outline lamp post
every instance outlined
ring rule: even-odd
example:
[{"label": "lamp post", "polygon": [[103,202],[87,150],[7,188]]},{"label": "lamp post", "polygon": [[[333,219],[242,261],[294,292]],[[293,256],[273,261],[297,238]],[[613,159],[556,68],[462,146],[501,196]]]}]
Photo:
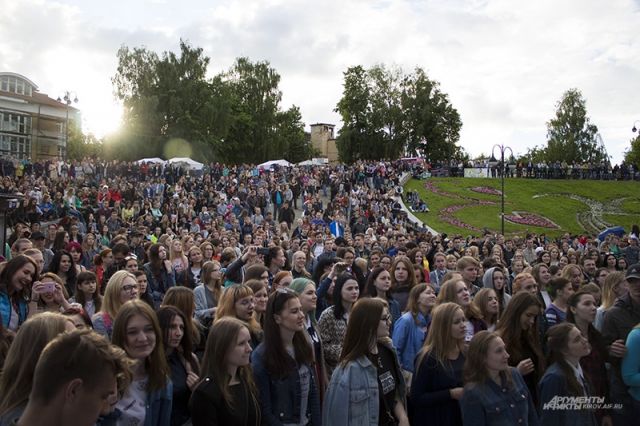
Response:
[{"label": "lamp post", "polygon": [[69,137],[69,108],[72,103],[78,103],[78,98],[76,93],[71,91],[65,91],[63,97],[58,97],[57,100],[58,102],[66,104],[66,121],[65,125],[66,129],[65,145],[64,154],[64,160],[66,161],[67,157],[67,153]]},{"label": "lamp post", "polygon": [[501,234],[504,235],[504,208],[505,188],[504,190],[505,180],[506,168],[504,159],[506,150],[510,151],[513,157],[513,152],[511,148],[505,145],[495,144],[492,149],[492,157],[496,159],[495,152],[497,147],[501,160],[500,168],[501,178]]},{"label": "lamp post", "polygon": [[636,120],[633,125],[632,130],[633,134],[634,133],[638,130],[636,126],[637,123],[640,123],[640,120]]}]

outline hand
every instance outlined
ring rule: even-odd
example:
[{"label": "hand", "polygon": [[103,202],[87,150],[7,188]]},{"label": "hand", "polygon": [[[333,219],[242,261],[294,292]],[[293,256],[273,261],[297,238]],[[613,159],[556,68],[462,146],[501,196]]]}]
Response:
[{"label": "hand", "polygon": [[449,390],[451,398],[456,400],[460,400],[462,397],[464,393],[464,388],[462,387],[457,387]]},{"label": "hand", "polygon": [[627,349],[625,345],[624,340],[620,339],[618,339],[611,344],[610,349],[610,355],[614,357],[620,358],[624,358],[625,354],[626,356]]},{"label": "hand", "polygon": [[533,361],[529,358],[520,362],[517,366],[518,371],[524,376],[525,375],[529,374],[534,371],[535,367]]},{"label": "hand", "polygon": [[189,372],[186,379],[186,383],[188,387],[192,392],[199,381],[200,380],[198,375],[192,372]]},{"label": "hand", "polygon": [[164,263],[165,268],[168,274],[172,272],[172,266],[170,261],[169,260],[165,260]]},{"label": "hand", "polygon": [[59,304],[62,305],[66,300],[64,297],[63,293],[62,288],[59,284],[56,283],[55,288],[55,290],[53,294],[54,296],[54,301]]}]

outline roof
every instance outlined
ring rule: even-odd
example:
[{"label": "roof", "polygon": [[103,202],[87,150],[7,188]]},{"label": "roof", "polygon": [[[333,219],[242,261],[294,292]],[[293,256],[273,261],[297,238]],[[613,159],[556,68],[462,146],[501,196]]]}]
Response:
[{"label": "roof", "polygon": [[[0,94],[4,97],[14,98],[23,100],[28,102],[37,104],[46,105],[59,108],[66,108],[67,104],[63,102],[59,102],[56,100],[49,97],[48,95],[34,91],[32,96],[22,95],[11,92],[6,92],[2,91]],[[76,111],[78,109],[70,105],[68,109]]]},{"label": "roof", "polygon": [[32,86],[34,90],[38,90],[38,86],[29,79],[26,77],[20,74],[11,72],[0,72],[0,76],[11,76],[20,78],[24,80]]},{"label": "roof", "polygon": [[316,123],[314,124],[309,125],[312,126],[330,126],[335,127],[335,124],[325,123]]}]

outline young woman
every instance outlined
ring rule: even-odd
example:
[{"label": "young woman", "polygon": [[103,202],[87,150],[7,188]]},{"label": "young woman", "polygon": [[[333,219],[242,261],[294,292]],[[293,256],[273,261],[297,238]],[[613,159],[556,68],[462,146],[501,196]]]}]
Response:
[{"label": "young woman", "polygon": [[288,287],[293,280],[293,277],[291,271],[280,271],[274,275],[271,288],[271,292],[273,292],[280,288],[284,288]]},{"label": "young woman", "polygon": [[460,402],[464,426],[495,426],[508,424],[529,425],[538,425],[537,413],[531,397],[522,377],[518,370],[509,366],[508,362],[509,354],[503,341],[497,334],[487,331],[480,331],[472,340],[467,351],[464,372],[465,385],[464,394]]},{"label": "young woman", "polygon": [[177,280],[183,285],[192,289],[201,284],[202,282],[202,275],[201,275],[203,263],[203,256],[202,252],[198,246],[192,246],[188,252],[189,266]]},{"label": "young woman", "polygon": [[[593,325],[596,315],[597,308],[594,296],[590,293],[581,290],[570,297],[568,301],[568,308],[566,321],[575,325],[580,331],[582,335],[586,337],[591,347],[591,352],[587,356],[580,358],[580,364],[587,380],[590,386],[590,393],[595,396],[604,397],[608,400],[609,396],[609,386],[607,378],[608,371],[606,365],[609,359],[608,349],[603,337],[600,333]],[[611,418],[609,414],[610,410],[597,409],[595,414],[599,424],[611,425]]]},{"label": "young woman", "polygon": [[458,304],[462,308],[465,313],[466,321],[465,320],[466,328],[465,343],[469,343],[474,334],[482,330],[486,330],[485,322],[481,319],[481,315],[471,303],[471,298],[467,286],[463,280],[452,279],[443,283],[437,299],[439,305],[440,304],[449,302]]},{"label": "young woman", "polygon": [[475,312],[479,312],[479,317],[484,323],[486,327],[486,330],[493,332],[497,325],[498,319],[500,315],[500,310],[498,297],[494,289],[490,288],[484,288],[479,290],[472,302],[472,306]]},{"label": "young woman", "polygon": [[255,301],[253,291],[251,288],[243,284],[234,284],[224,290],[216,310],[214,323],[223,318],[229,316],[240,319],[246,324],[251,333],[251,340],[252,348],[256,348],[262,339],[262,328],[253,315],[255,308]]},{"label": "young woman", "polygon": [[148,282],[147,277],[144,271],[138,270],[132,273],[135,277],[138,287],[138,298],[148,304],[154,309],[154,305],[152,297],[149,291]]},{"label": "young woman", "polygon": [[0,316],[4,329],[15,333],[22,324],[26,321],[29,314],[30,287],[36,281],[38,267],[34,260],[27,256],[23,255],[19,255],[2,265],[4,266],[0,274]]},{"label": "young woman", "polygon": [[103,300],[101,308],[92,318],[95,331],[106,336],[111,340],[113,329],[113,322],[121,307],[128,301],[136,299],[138,295],[138,286],[135,277],[127,271],[118,271],[112,275],[106,286]]},{"label": "young woman", "polygon": [[245,323],[235,318],[225,317],[215,323],[210,331],[200,373],[204,378],[193,391],[190,404],[193,426],[211,426],[215,425],[236,426],[259,426],[261,422],[261,416],[258,392],[254,382],[250,364],[250,355],[252,351],[250,333]]},{"label": "young woman", "polygon": [[0,424],[12,425],[20,417],[27,403],[32,386],[34,373],[37,362],[42,351],[48,343],[61,333],[75,329],[73,323],[59,313],[46,312],[35,316],[26,321],[19,330],[8,352],[0,378]]},{"label": "young woman", "polygon": [[72,306],[66,310],[62,314],[74,323],[76,329],[86,329],[93,330],[93,325],[91,319],[83,309],[77,306]]},{"label": "young woman", "polygon": [[275,426],[285,424],[321,426],[319,395],[313,367],[313,350],[304,334],[305,318],[299,299],[294,291],[287,288],[273,293],[269,298],[265,320],[265,331],[264,340],[256,349],[252,356],[252,365],[254,369],[254,375],[260,394],[260,402],[263,420],[263,424]]},{"label": "young woman", "polygon": [[75,241],[71,241],[66,245],[65,250],[70,254],[74,264],[76,271],[76,275],[86,270],[86,269],[81,263],[83,259],[84,255],[81,244]]},{"label": "young woman", "polygon": [[406,256],[397,256],[393,262],[390,269],[391,277],[391,293],[399,304],[401,313],[405,311],[410,289],[416,284],[414,270],[411,262]]},{"label": "young woman", "polygon": [[389,333],[391,316],[384,300],[379,298],[366,298],[358,301],[354,306],[349,324],[339,365],[332,376],[326,396],[323,413],[323,424],[342,426],[357,424],[390,425],[409,425],[405,404],[406,397],[404,380],[398,360],[389,338]]},{"label": "young woman", "polygon": [[178,239],[174,239],[170,245],[170,260],[172,267],[176,274],[180,274],[185,271],[188,267],[189,263],[187,258],[183,251],[183,243]]},{"label": "young woman", "polygon": [[606,278],[602,290],[602,298],[601,305],[598,307],[595,322],[595,326],[597,330],[601,331],[602,329],[605,313],[615,304],[616,299],[627,293],[628,289],[628,283],[625,277],[625,273],[620,271],[610,273]]},{"label": "young woman", "polygon": [[503,312],[511,298],[511,295],[507,293],[506,289],[507,285],[507,278],[504,269],[500,267],[494,267],[488,269],[484,274],[482,279],[484,287],[494,290],[498,300],[499,312]]},{"label": "young woman", "polygon": [[249,286],[254,293],[254,315],[259,324],[263,327],[264,321],[264,316],[266,312],[266,308],[268,300],[268,288],[266,283],[262,280],[257,280],[253,279],[245,282],[245,285]]},{"label": "young woman", "polygon": [[335,287],[333,291],[333,305],[321,313],[318,323],[318,327],[323,345],[324,356],[327,366],[327,375],[329,378],[338,363],[346,333],[349,315],[354,304],[357,300],[359,296],[359,288],[358,283],[350,273],[346,272],[339,275],[336,280]]},{"label": "young woman", "polygon": [[431,320],[431,313],[436,301],[436,293],[434,287],[430,284],[423,284],[418,284],[410,291],[407,306],[407,311],[396,321],[393,329],[392,340],[397,352],[400,363],[404,373],[407,384],[410,384],[410,378],[415,369],[415,360],[416,356],[422,347],[426,337],[428,327]]},{"label": "young woman", "polygon": [[102,424],[104,425],[113,424],[123,425],[127,424],[167,426],[171,426],[171,418],[172,396],[173,392],[169,369],[162,344],[162,333],[155,312],[145,303],[139,300],[130,300],[122,306],[117,315],[114,322],[112,343],[124,349],[130,359],[136,361],[133,370],[133,381],[116,405],[114,412],[109,415]]},{"label": "young woman", "polygon": [[392,330],[393,328],[393,324],[401,317],[400,305],[391,295],[391,274],[385,269],[381,267],[375,268],[369,273],[365,287],[364,296],[377,297],[387,301],[389,310],[392,316]]},{"label": "young woman", "polygon": [[111,249],[105,249],[100,252],[98,256],[94,257],[95,272],[98,282],[99,289],[101,294],[103,295],[106,284],[103,280],[104,274],[107,269],[111,266],[114,260],[113,254]]},{"label": "young woman", "polygon": [[172,288],[166,293],[161,306],[172,306],[178,308],[188,320],[185,324],[185,330],[191,336],[191,340],[194,347],[194,351],[198,350],[199,353],[203,353],[206,336],[202,327],[195,317],[195,304],[193,291],[186,287],[178,286]]},{"label": "young woman", "polygon": [[167,251],[165,247],[159,244],[153,244],[149,249],[149,262],[143,265],[143,269],[147,276],[149,291],[151,294],[154,302],[154,306],[158,308],[168,289],[176,285],[176,279],[171,262],[167,258]]},{"label": "young woman", "polygon": [[581,267],[575,264],[570,264],[563,268],[562,277],[570,281],[574,289],[574,291],[578,291],[582,284],[584,280],[584,276]]},{"label": "young woman", "polygon": [[213,319],[222,291],[222,281],[223,275],[221,271],[220,263],[216,261],[208,261],[203,264],[201,272],[201,277],[202,283],[194,289],[194,295],[196,307],[195,310],[195,316],[200,321],[203,326],[208,327],[212,324]]},{"label": "young woman", "polygon": [[199,363],[193,352],[193,346],[190,333],[188,331],[187,325],[190,321],[181,310],[173,306],[163,306],[157,311],[158,320],[162,333],[165,353],[167,358],[173,390],[171,414],[171,426],[181,426],[190,419],[190,411],[188,406],[192,391],[199,381]]},{"label": "young woman", "polygon": [[549,361],[550,365],[540,382],[540,400],[541,414],[540,421],[542,425],[591,426],[597,426],[597,422],[594,410],[588,408],[574,409],[570,407],[562,410],[553,409],[553,407],[544,407],[553,399],[559,397],[589,397],[593,395],[580,364],[580,359],[588,355],[591,349],[587,339],[574,324],[565,322],[551,327],[547,333],[547,346],[550,350]]},{"label": "young woman", "polygon": [[[49,312],[60,313],[72,306],[68,301],[68,295],[62,282],[58,276],[52,273],[45,273],[40,278],[39,282],[34,283],[32,290],[32,294],[30,306],[30,315],[42,312]],[[34,308],[34,300],[36,305]]]},{"label": "young woman", "polygon": [[434,308],[429,332],[423,348],[418,355],[416,362],[416,369],[411,386],[410,397],[413,408],[410,419],[412,424],[434,424],[446,426],[462,426],[462,420],[459,402],[463,394],[463,369],[465,358],[463,352],[466,329],[464,312],[460,306],[454,303],[443,303]]},{"label": "young woman", "polygon": [[55,253],[49,265],[48,271],[57,275],[62,281],[69,295],[73,296],[76,286],[77,272],[75,265],[70,253],[64,250],[61,250]]},{"label": "young woman", "polygon": [[75,297],[70,300],[71,303],[76,303],[80,304],[87,314],[91,317],[97,312],[100,311],[102,304],[102,297],[97,290],[97,279],[95,273],[88,271],[86,271],[79,274],[76,281],[76,286]]},{"label": "young woman", "polygon": [[540,338],[538,321],[541,316],[541,304],[535,295],[523,290],[519,292],[514,296],[502,315],[495,332],[502,338],[510,355],[509,360],[509,365],[517,367],[524,379],[536,407],[538,402],[537,384],[545,369],[545,365],[542,347],[540,343]]}]

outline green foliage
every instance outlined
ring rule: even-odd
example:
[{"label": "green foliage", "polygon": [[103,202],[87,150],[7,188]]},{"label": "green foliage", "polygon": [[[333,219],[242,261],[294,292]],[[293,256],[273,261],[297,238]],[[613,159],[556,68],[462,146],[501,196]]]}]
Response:
[{"label": "green foliage", "polygon": [[340,131],[337,140],[337,146],[341,160],[348,163],[361,159],[395,159],[405,154],[425,156],[431,162],[443,162],[454,158],[461,161],[466,155],[457,144],[462,124],[458,112],[450,103],[446,94],[440,91],[438,82],[430,80],[422,69],[416,68],[412,74],[406,74],[399,68],[388,69],[383,65],[377,65],[367,70],[360,66],[350,67],[344,74],[344,84],[343,95],[336,107],[336,112],[340,113],[344,125]]},{"label": "green foliage", "polygon": [[202,49],[193,47],[181,40],[179,53],[165,52],[160,56],[143,48],[130,49],[124,45],[118,52],[118,65],[116,74],[112,79],[115,95],[124,103],[124,127],[122,132],[110,140],[109,152],[123,159],[135,159],[148,156],[166,156],[167,142],[183,139],[195,158],[204,161],[216,161],[237,163],[246,162],[258,163],[269,159],[306,157],[309,149],[304,136],[304,125],[298,108],[294,106],[285,112],[280,109],[281,93],[278,87],[281,77],[266,61],[253,63],[247,58],[238,58],[229,71],[207,79],[206,74],[210,59],[205,56]]},{"label": "green foliage", "polygon": [[88,134],[86,135],[82,133],[79,127],[72,125],[69,128],[69,136],[66,147],[67,159],[72,160],[81,160],[86,157],[92,157],[94,158],[103,156],[103,147],[104,149],[103,141],[98,139],[92,134]]},{"label": "green foliage", "polygon": [[628,164],[633,164],[637,169],[640,165],[640,135],[630,141],[630,148],[625,152],[624,161]]}]

